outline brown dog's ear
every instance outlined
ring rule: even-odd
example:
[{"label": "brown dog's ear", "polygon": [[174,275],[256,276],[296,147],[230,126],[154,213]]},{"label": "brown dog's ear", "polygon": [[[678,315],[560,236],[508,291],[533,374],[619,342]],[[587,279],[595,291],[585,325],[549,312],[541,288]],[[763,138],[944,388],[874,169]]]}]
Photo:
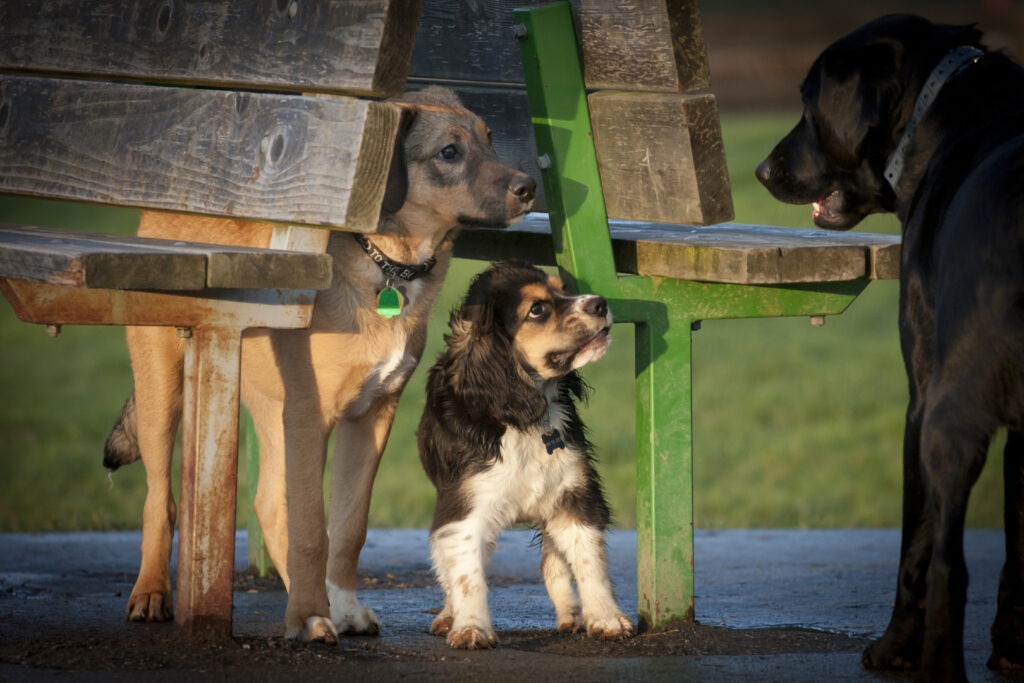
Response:
[{"label": "brown dog's ear", "polygon": [[382,212],[392,214],[397,213],[405,202],[408,190],[408,170],[405,152],[405,143],[408,133],[412,126],[417,114],[416,110],[411,107],[403,107],[399,129],[395,142],[384,195],[382,203]]}]

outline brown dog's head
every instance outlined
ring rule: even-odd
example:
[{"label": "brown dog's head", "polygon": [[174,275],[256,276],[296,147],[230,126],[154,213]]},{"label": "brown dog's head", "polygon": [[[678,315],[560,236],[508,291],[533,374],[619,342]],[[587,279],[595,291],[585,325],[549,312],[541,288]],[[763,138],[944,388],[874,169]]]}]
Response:
[{"label": "brown dog's head", "polygon": [[507,261],[497,263],[474,279],[460,308],[452,314],[448,348],[440,363],[452,391],[468,409],[521,428],[528,426],[546,410],[547,404],[542,388],[546,383],[572,375],[581,367],[603,356],[610,342],[609,333],[612,320],[606,301],[600,295],[566,295],[559,280],[528,264]]},{"label": "brown dog's head", "polygon": [[890,15],[874,20],[832,44],[817,58],[800,88],[804,108],[801,120],[757,168],[756,175],[775,198],[788,203],[813,205],[813,220],[820,228],[850,229],[871,213],[896,210],[896,196],[882,172],[910,118],[917,96],[932,69],[950,49],[963,45],[977,45],[981,34],[971,27],[939,25],[913,15]]},{"label": "brown dog's head", "polygon": [[456,95],[448,89],[432,86],[421,91],[409,93],[397,102],[408,110],[407,129],[393,161],[383,206],[384,212],[392,215],[403,231],[412,236],[424,238],[459,227],[504,227],[514,222],[531,210],[536,193],[536,182],[528,175],[499,159],[491,145],[490,132],[482,120],[464,107]]}]

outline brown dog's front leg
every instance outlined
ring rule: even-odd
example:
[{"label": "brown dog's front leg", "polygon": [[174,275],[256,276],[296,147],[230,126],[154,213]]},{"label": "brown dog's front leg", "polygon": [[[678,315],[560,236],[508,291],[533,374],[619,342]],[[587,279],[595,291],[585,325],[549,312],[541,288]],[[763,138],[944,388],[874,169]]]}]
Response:
[{"label": "brown dog's front leg", "polygon": [[342,418],[337,424],[334,449],[329,524],[330,547],[327,574],[332,620],[339,632],[356,635],[379,635],[381,628],[377,615],[369,608],[359,603],[356,594],[358,559],[366,537],[371,494],[381,455],[387,440],[394,417],[397,399],[386,398],[360,417]]}]

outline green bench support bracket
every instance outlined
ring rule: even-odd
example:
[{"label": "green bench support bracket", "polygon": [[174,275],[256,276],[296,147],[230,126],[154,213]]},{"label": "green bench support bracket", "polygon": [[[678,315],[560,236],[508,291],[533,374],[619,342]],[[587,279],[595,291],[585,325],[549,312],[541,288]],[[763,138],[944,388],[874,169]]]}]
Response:
[{"label": "green bench support bracket", "polygon": [[691,335],[697,322],[710,319],[834,315],[843,312],[867,285],[869,280],[801,285],[763,286],[724,284],[617,275],[613,257],[570,5],[565,2],[514,11],[514,15],[549,210],[556,259],[564,280],[579,291],[597,292],[608,298],[617,322],[635,324],[638,578],[638,614],[641,631],[663,630],[694,618]]}]

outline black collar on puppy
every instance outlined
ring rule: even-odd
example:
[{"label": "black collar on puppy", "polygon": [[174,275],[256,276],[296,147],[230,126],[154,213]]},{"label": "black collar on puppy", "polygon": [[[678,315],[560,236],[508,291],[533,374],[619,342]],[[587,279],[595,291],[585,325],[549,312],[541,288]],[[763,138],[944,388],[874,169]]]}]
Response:
[{"label": "black collar on puppy", "polygon": [[906,148],[918,124],[937,96],[942,87],[951,79],[967,67],[977,62],[985,53],[975,46],[960,46],[949,51],[931,73],[916,100],[911,119],[905,128],[896,148],[887,160],[884,175],[890,186],[895,190],[903,171]]},{"label": "black collar on puppy", "polygon": [[385,275],[389,280],[396,277],[407,281],[411,281],[427,275],[435,266],[437,259],[433,256],[423,263],[418,265],[412,265],[394,262],[366,237],[357,233],[352,233],[353,238],[357,241],[364,251]]}]

